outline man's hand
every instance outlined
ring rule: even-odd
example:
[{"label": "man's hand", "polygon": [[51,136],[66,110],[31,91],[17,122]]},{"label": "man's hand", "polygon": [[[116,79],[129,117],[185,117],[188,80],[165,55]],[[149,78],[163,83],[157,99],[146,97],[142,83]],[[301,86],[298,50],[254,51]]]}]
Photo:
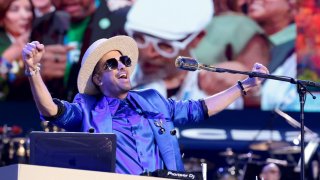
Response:
[{"label": "man's hand", "polygon": [[[245,88],[251,88],[257,86],[259,86],[262,82],[265,79],[257,77],[251,77],[253,78],[248,78],[243,81],[243,86],[244,84]],[[269,70],[263,65],[259,63],[255,63],[252,69],[252,72],[257,72],[262,73],[269,74]]]},{"label": "man's hand", "polygon": [[38,41],[33,41],[33,42],[26,44],[22,51],[22,57],[26,67],[24,68],[30,68],[33,70],[35,70],[38,63],[40,63],[40,61],[43,55],[45,50],[44,49],[44,45],[39,43]]},{"label": "man's hand", "polygon": [[[233,85],[233,86],[217,94],[215,94],[204,99],[206,104],[208,108],[208,112],[209,116],[211,116],[223,110],[236,100],[236,99],[240,97],[242,93],[241,94],[242,89],[236,84]],[[257,78],[255,77],[251,78],[249,77],[242,81],[242,85],[245,91],[247,91],[254,87],[259,87],[263,79],[264,78]],[[252,71],[262,73],[269,74],[269,72],[267,68],[261,64],[256,62],[253,66]]]}]

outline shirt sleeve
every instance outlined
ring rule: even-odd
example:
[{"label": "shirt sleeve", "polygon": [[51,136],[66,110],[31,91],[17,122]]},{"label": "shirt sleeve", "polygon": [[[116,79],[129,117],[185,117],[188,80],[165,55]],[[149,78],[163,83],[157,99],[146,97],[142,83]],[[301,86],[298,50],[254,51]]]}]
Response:
[{"label": "shirt sleeve", "polygon": [[69,102],[57,99],[53,99],[54,103],[58,105],[58,111],[56,115],[48,117],[44,116],[40,114],[41,119],[44,120],[49,121],[54,124],[68,131],[81,131],[82,125],[82,110],[79,104],[77,103],[69,103]]},{"label": "shirt sleeve", "polygon": [[165,101],[170,114],[172,120],[175,124],[179,124],[196,123],[208,118],[208,111],[207,107],[204,102],[204,100],[182,100],[178,101],[171,99],[166,99],[162,96],[156,91],[153,92],[156,92],[158,96],[160,96],[163,101]]},{"label": "shirt sleeve", "polygon": [[168,98],[168,102],[172,118],[175,124],[197,123],[204,120],[204,119],[208,118],[208,114],[207,109],[205,105],[202,100],[186,100],[176,101]]}]

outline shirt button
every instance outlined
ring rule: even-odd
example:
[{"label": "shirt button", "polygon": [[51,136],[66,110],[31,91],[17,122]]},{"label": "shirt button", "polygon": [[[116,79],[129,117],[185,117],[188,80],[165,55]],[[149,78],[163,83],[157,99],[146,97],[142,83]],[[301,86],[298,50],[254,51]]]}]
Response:
[{"label": "shirt button", "polygon": [[143,156],[143,154],[144,153],[140,152],[140,156]]},{"label": "shirt button", "polygon": [[176,130],[174,129],[170,131],[170,134],[174,136],[175,134],[176,136]]}]

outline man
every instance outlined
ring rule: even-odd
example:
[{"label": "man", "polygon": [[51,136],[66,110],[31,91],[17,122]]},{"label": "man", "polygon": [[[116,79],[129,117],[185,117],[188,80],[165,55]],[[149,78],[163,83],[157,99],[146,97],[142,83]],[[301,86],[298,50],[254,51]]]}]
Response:
[{"label": "man", "polygon": [[34,11],[35,16],[37,17],[41,17],[46,14],[49,13],[53,12],[55,9],[54,5],[52,4],[51,0],[32,0],[32,2],[35,8]]},{"label": "man", "polygon": [[133,79],[133,86],[139,88],[153,88],[159,91],[163,96],[178,99],[198,99],[206,96],[206,93],[200,88],[204,85],[198,76],[198,72],[188,72],[180,70],[175,67],[175,59],[180,55],[190,57],[191,51],[198,43],[205,33],[204,29],[213,16],[213,4],[211,0],[202,0],[198,1],[188,0],[166,0],[162,1],[154,0],[139,0],[133,5],[128,14],[125,28],[128,35],[134,38],[138,44],[140,56],[139,65]]},{"label": "man", "polygon": [[[205,36],[194,50],[194,56],[202,63],[216,66],[217,67],[237,69],[245,71],[249,71],[254,63],[258,62],[265,65],[269,65],[269,53],[271,44],[263,30],[255,21],[238,11],[238,4],[237,0],[215,0],[215,14],[206,29],[207,32]],[[242,76],[222,73],[215,73],[207,77],[208,87],[202,89],[210,89],[210,92],[217,93],[224,89],[233,85],[238,80],[242,78]],[[233,108],[241,109],[244,107],[260,107],[260,89],[256,89],[249,94],[244,98],[239,100],[239,105]],[[219,86],[213,85],[211,84],[219,84]],[[240,100],[244,102],[240,104]],[[227,76],[234,76],[232,77],[225,77]]]},{"label": "man", "polygon": [[281,173],[279,168],[276,164],[272,163],[268,164],[264,166],[260,175],[260,178],[264,180],[280,180],[281,176]]},{"label": "man", "polygon": [[[270,35],[271,41],[276,45],[283,43],[291,39],[291,40],[295,38],[295,28],[294,19],[297,12],[297,0],[280,0],[276,1],[272,0],[253,0],[249,2],[249,11],[248,15],[253,19],[265,30],[266,34]],[[277,34],[283,30],[289,34],[285,35],[284,32]]]},{"label": "man", "polygon": [[[269,37],[271,41],[275,46],[271,49],[269,69],[274,75],[287,76],[295,78],[297,77],[297,58],[295,50],[295,42],[297,34],[296,25],[294,21],[297,10],[297,0],[280,0],[276,1],[272,0],[254,0],[249,3],[249,16],[257,22],[262,27]],[[289,83],[272,80],[267,80],[262,87],[261,100],[261,108],[264,110],[272,110],[276,108],[279,108],[287,110],[299,110],[299,98],[296,91],[296,86]]]},{"label": "man", "polygon": [[[40,71],[40,61],[44,53],[44,46],[38,42],[28,43],[23,50],[23,54],[27,75],[29,79],[35,102],[43,119],[48,120],[69,131],[87,131],[92,128],[98,133],[113,133],[117,134],[116,165],[116,173],[139,174],[165,168],[171,170],[184,171],[178,143],[175,136],[174,123],[198,122],[224,109],[244,92],[261,83],[259,78],[248,78],[226,90],[218,94],[201,100],[175,101],[171,99],[166,99],[156,91],[151,89],[136,91],[131,90],[130,77],[137,63],[138,57],[138,46],[132,38],[125,36],[116,36],[109,39],[100,39],[93,43],[84,54],[77,84],[79,92],[72,103],[52,98],[42,79]],[[253,71],[268,73],[267,69],[262,64],[254,64]]]},{"label": "man", "polygon": [[76,92],[76,79],[80,66],[80,60],[88,46],[98,39],[103,38],[107,38],[117,34],[123,32],[123,27],[129,7],[118,9],[113,8],[113,12],[109,8],[106,1],[102,0],[51,0],[56,9],[57,10],[38,19],[34,24],[33,31],[31,39],[42,42],[46,45],[46,53],[44,54],[42,66],[42,74],[45,81],[49,88],[51,93],[60,98],[66,98],[70,100],[73,98]]}]

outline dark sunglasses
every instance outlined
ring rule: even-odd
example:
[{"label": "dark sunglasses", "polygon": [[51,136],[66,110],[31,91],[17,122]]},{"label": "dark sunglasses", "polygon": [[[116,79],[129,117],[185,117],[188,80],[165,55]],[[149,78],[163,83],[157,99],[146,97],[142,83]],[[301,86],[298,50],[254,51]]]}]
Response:
[{"label": "dark sunglasses", "polygon": [[[118,68],[118,60],[115,58],[110,58],[112,59],[108,59],[105,64],[104,69],[105,70],[114,70]],[[132,63],[131,59],[127,56],[121,56],[119,59],[121,63],[125,65],[126,67],[130,67]]]}]

